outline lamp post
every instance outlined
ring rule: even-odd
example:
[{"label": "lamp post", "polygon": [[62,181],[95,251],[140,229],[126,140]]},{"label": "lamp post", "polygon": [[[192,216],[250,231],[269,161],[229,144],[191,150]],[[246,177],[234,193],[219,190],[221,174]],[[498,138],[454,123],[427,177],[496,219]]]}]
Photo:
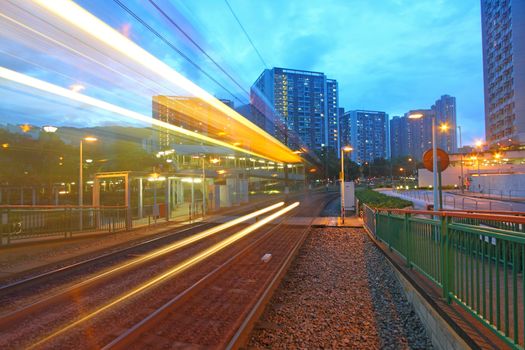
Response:
[{"label": "lamp post", "polygon": [[462,141],[462,137],[461,126],[458,126],[459,134],[460,153],[460,160],[461,178],[460,176],[461,182],[461,193],[464,193],[464,180],[463,161],[463,156]]},{"label": "lamp post", "polygon": [[346,146],[341,148],[341,187],[340,185],[341,191],[341,215],[342,223],[344,223],[345,215],[345,208],[344,189],[345,191],[344,184],[345,180],[344,171],[344,154],[345,152],[349,152],[353,150],[353,148],[349,146]]},{"label": "lamp post", "polygon": [[[438,167],[437,156],[437,148],[436,125],[436,120],[435,116],[431,116],[432,126],[432,144],[433,166],[433,202],[434,208],[433,206],[434,211],[438,211],[439,207],[438,180],[438,171],[437,165]],[[409,119],[419,119],[423,118],[423,113],[415,113],[408,116]]]}]

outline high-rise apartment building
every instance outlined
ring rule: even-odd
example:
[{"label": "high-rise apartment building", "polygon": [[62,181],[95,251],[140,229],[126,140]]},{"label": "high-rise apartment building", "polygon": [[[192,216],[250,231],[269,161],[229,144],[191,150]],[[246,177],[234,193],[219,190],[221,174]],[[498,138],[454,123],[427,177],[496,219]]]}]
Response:
[{"label": "high-rise apartment building", "polygon": [[431,108],[436,118],[437,125],[448,125],[446,132],[437,133],[438,147],[449,153],[457,153],[457,135],[456,112],[456,98],[448,95],[443,95]]},{"label": "high-rise apartment building", "polygon": [[[448,153],[457,153],[457,143],[456,106],[456,98],[448,95],[442,95],[430,109],[423,109],[411,110],[401,117],[393,117],[390,123],[390,137],[391,155],[393,159],[401,157],[412,157],[420,161],[424,152],[432,148],[432,118],[436,118],[436,126],[437,146]],[[419,119],[411,119],[407,117],[412,114],[421,114],[424,116]],[[449,127],[444,132],[439,126],[445,124]]]},{"label": "high-rise apartment building", "polygon": [[359,164],[363,164],[366,162],[371,162],[377,158],[390,158],[390,145],[388,137],[389,133],[389,117],[385,112],[361,110],[346,111],[343,117],[342,127],[346,128],[345,133],[350,135],[349,144],[354,148],[350,155],[351,159]]},{"label": "high-rise apartment building", "polygon": [[252,87],[251,92],[253,101],[255,96],[262,94],[271,105],[281,122],[287,126],[288,132],[284,132],[277,128],[275,136],[292,147],[288,133],[295,133],[307,147],[314,150],[320,150],[327,147],[339,150],[339,114],[338,85],[336,80],[328,79],[324,73],[275,67],[263,71]]},{"label": "high-rise apartment building", "polygon": [[326,104],[327,112],[326,110],[327,128],[327,146],[332,149],[336,150],[338,155],[340,148],[340,132],[339,128],[340,124],[339,105],[338,100],[339,102],[339,93],[338,84],[336,80],[332,79],[326,79]]},{"label": "high-rise apartment building", "polygon": [[409,155],[408,146],[407,118],[405,117],[394,116],[390,121],[390,140],[391,158],[394,159],[402,157]]},{"label": "high-rise apartment building", "polygon": [[[402,155],[412,157],[417,160],[421,160],[424,152],[432,148],[432,119],[435,115],[435,112],[431,109],[419,109],[407,112],[404,116],[406,122],[406,126],[407,133],[406,138],[408,154]],[[410,119],[409,116],[413,114],[422,114],[424,117],[417,119]]]},{"label": "high-rise apartment building", "polygon": [[492,146],[500,144],[525,144],[525,0],[481,0],[484,88],[486,141]]}]

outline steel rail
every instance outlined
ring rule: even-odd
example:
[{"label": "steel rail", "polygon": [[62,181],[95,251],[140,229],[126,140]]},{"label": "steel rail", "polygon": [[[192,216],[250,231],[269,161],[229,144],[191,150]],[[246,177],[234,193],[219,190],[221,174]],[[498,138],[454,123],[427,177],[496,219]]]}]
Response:
[{"label": "steel rail", "polygon": [[[159,323],[162,319],[183,302],[200,290],[215,279],[219,277],[221,273],[225,271],[251,251],[266,240],[273,232],[282,227],[285,217],[281,222],[267,231],[259,238],[218,266],[192,285],[164,304],[138,323],[133,326],[102,348],[103,349],[127,349],[136,339]],[[291,211],[288,216],[292,215]]]},{"label": "steel rail", "polygon": [[[145,333],[149,331],[163,320],[168,315],[185,301],[211,283],[232,266],[250,252],[270,238],[272,234],[286,224],[286,220],[294,215],[297,208],[284,217],[277,225],[273,227],[256,240],[207,274],[198,281],[167,302],[102,348],[103,350],[112,349],[127,349],[135,341]],[[271,297],[272,293],[278,286],[287,269],[304,240],[313,220],[313,218],[303,231],[301,237],[296,243],[284,261],[271,281],[266,287],[241,323],[228,343],[227,348],[234,348],[238,347],[245,341],[255,322]],[[325,207],[327,202],[334,199],[330,199],[321,206],[321,209]]]},{"label": "steel rail", "polygon": [[[59,302],[74,292],[95,286],[115,276],[115,274],[125,272],[130,268],[148,261],[157,260],[167,254],[206,238],[210,237],[211,233],[200,238],[193,236],[173,243],[176,246],[175,249],[168,249],[164,248],[154,251],[154,253],[160,251],[160,254],[155,254],[149,259],[140,258],[133,260],[122,268],[122,265],[75,284],[50,296],[45,297],[14,311],[0,316],[0,328],[9,324],[18,319],[26,317],[32,313]],[[260,215],[271,211],[277,208],[282,202],[254,212],[237,219],[231,221],[236,221],[236,225],[228,226],[225,224],[224,228],[219,229],[221,225],[212,227],[210,230],[217,229],[216,233],[223,231],[228,231],[233,229],[239,224],[253,217],[254,213]],[[189,238],[188,242],[183,242]],[[207,230],[200,233],[206,233]]]},{"label": "steel rail", "polygon": [[[281,281],[305,240],[314,220],[312,219],[304,229],[299,240],[296,243],[275,275],[265,288],[255,304],[251,309],[246,317],[226,347],[226,349],[238,349],[247,343],[248,338],[255,324],[264,310],[267,304],[270,300],[274,292],[279,286]],[[327,199],[321,206],[319,212],[330,203],[334,199]]]},{"label": "steel rail", "polygon": [[115,251],[90,258],[55,269],[22,279],[2,286],[0,286],[0,297],[18,290],[26,288],[46,280],[52,277],[60,277],[76,269],[96,263],[98,263],[115,258],[119,255],[127,254],[137,249],[156,243],[162,243],[163,240],[173,239],[173,236],[190,231],[200,229],[207,226],[213,226],[209,223],[202,223],[200,224],[174,231],[168,235],[154,238],[134,244],[130,246]]},{"label": "steel rail", "polygon": [[[114,258],[118,255],[122,254],[126,254],[140,248],[156,243],[162,244],[163,239],[168,241],[175,236],[190,231],[215,226],[217,225],[207,222],[196,224],[192,223],[187,226],[177,230],[176,228],[174,232],[168,233],[173,229],[163,230],[157,234],[170,233],[168,234],[139,242],[130,246],[108,253],[93,257],[58,268],[54,269],[28,277],[23,278],[11,283],[4,285],[0,285],[0,297],[4,296],[18,290],[26,288],[46,280],[51,277],[64,275],[77,268],[100,262]],[[226,211],[223,215],[233,215],[247,212],[247,210],[237,211]],[[272,201],[265,200],[260,203],[256,203],[254,208],[250,205],[250,210],[257,208],[262,204],[267,204]],[[25,271],[26,274],[31,272],[30,271]],[[45,266],[38,268],[40,269],[45,268]],[[11,280],[17,277],[15,277],[10,277]]]}]

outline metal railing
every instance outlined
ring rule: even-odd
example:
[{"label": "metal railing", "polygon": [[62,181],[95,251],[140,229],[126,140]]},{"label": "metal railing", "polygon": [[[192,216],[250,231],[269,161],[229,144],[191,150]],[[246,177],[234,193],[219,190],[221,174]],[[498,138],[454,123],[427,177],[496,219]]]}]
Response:
[{"label": "metal railing", "polygon": [[129,214],[126,207],[84,207],[62,206],[0,206],[0,245],[5,244],[9,244],[14,240],[48,237],[51,236],[62,236],[67,238],[79,233],[92,232],[115,232],[125,230],[130,228]]},{"label": "metal railing", "polygon": [[443,296],[448,302],[455,302],[480,321],[495,334],[515,349],[523,349],[525,342],[525,280],[524,276],[525,258],[525,213],[491,213],[471,213],[459,211],[445,211],[436,213],[426,211],[374,209],[364,205],[363,216],[365,227],[376,237],[405,260],[408,267],[417,270],[436,284],[442,290]]},{"label": "metal railing", "polygon": [[[496,210],[500,211],[504,210],[508,211],[512,211],[514,207],[513,203],[505,202],[501,202],[494,198],[476,198],[465,196],[457,197],[459,196],[447,193],[443,193],[443,206],[456,209],[467,210]],[[432,194],[424,190],[395,190],[396,193],[412,198],[424,201],[428,203],[432,203]]]}]

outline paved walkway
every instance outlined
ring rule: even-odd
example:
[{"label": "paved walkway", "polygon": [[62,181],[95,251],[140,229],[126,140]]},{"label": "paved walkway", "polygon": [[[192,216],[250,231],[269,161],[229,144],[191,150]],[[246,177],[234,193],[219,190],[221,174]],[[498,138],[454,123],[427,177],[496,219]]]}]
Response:
[{"label": "paved walkway", "polygon": [[[470,210],[501,211],[508,211],[525,212],[525,203],[504,201],[491,199],[472,197],[465,195],[443,192],[443,209]],[[421,190],[395,191],[391,189],[377,189],[375,190],[386,195],[397,197],[412,201],[415,209],[426,209],[426,205],[433,204],[433,193],[429,190]]]}]

